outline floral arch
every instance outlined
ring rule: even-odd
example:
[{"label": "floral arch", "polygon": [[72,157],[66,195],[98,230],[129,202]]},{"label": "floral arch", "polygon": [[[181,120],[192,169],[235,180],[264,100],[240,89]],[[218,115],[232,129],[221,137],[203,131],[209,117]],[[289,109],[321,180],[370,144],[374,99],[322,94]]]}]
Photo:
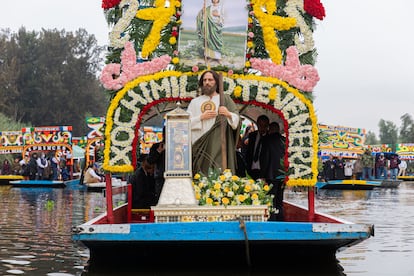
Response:
[{"label": "floral arch", "polygon": [[[240,75],[223,73],[224,92],[230,95],[236,103],[264,108],[279,114],[282,119],[286,132],[288,148],[285,160],[285,167],[288,179],[287,185],[297,185],[306,186],[315,184],[317,174],[317,153],[318,139],[317,122],[312,103],[307,99],[295,88],[291,87],[287,83],[274,78],[252,75]],[[135,166],[136,158],[135,154],[138,141],[138,130],[147,111],[156,105],[165,102],[189,101],[197,95],[197,86],[199,74],[195,73],[172,71],[158,73],[149,77],[140,77],[126,84],[117,94],[111,102],[107,112],[105,134],[104,169],[111,172],[132,172]]]}]

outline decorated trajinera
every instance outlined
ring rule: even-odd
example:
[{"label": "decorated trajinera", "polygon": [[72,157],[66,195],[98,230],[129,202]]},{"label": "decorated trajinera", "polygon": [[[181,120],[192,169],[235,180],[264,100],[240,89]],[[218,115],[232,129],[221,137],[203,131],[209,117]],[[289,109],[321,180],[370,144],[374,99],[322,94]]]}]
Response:
[{"label": "decorated trajinera", "polygon": [[[216,256],[215,261],[226,264],[269,265],[268,251],[286,259],[300,255],[313,259],[322,257],[334,259],[336,250],[359,242],[373,235],[373,225],[358,225],[315,212],[313,187],[317,181],[318,154],[318,127],[312,100],[312,92],[320,78],[314,65],[316,54],[313,38],[315,19],[323,20],[326,12],[319,0],[270,1],[266,0],[147,0],[103,0],[102,5],[110,28],[107,62],[99,79],[112,97],[106,114],[104,161],[103,167],[107,174],[107,213],[74,228],[74,240],[83,242],[91,251],[91,264],[110,264],[114,261],[141,260],[141,265],[168,263],[177,265],[184,260],[197,262],[201,259]],[[201,74],[207,70],[214,70],[222,76],[222,91],[234,101],[240,116],[254,123],[262,113],[279,123],[284,134],[286,147],[283,159],[284,183],[289,186],[306,186],[309,190],[309,204],[307,209],[287,202],[283,203],[284,221],[266,221],[272,208],[267,192],[270,188],[266,183],[235,175],[224,169],[208,176],[190,170],[187,163],[169,170],[168,152],[191,147],[188,143],[190,133],[183,131],[173,146],[168,133],[184,129],[188,115],[185,110],[191,100],[199,95],[198,86]],[[165,116],[167,138],[165,183],[158,204],[149,210],[132,210],[130,186],[128,203],[113,209],[113,197],[118,191],[111,189],[111,173],[132,173],[138,166],[140,129],[151,124],[161,124]],[[192,154],[184,150],[179,154]],[[231,195],[222,197],[217,193]]]}]

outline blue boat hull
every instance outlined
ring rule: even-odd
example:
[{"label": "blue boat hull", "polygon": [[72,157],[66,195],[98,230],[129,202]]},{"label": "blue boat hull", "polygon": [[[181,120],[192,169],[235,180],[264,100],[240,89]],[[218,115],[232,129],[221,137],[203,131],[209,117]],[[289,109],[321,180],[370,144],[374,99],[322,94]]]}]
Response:
[{"label": "blue boat hull", "polygon": [[75,227],[73,237],[75,241],[81,242],[89,248],[91,269],[100,269],[107,266],[112,267],[116,265],[135,265],[139,262],[141,267],[166,266],[170,267],[180,265],[197,264],[210,260],[214,265],[249,266],[274,266],[273,262],[268,260],[270,255],[280,261],[301,258],[316,260],[335,260],[335,254],[337,250],[359,243],[374,234],[372,225],[363,225],[348,223],[298,222],[250,222],[246,221],[210,222],[142,223],[94,224],[98,219]]},{"label": "blue boat hull", "polygon": [[63,188],[65,187],[65,183],[62,181],[42,180],[18,180],[16,181],[12,181],[8,182],[14,187],[41,187],[45,188],[50,187],[59,188]]},{"label": "blue boat hull", "polygon": [[381,187],[381,181],[371,181],[351,180],[329,180],[331,181],[321,182],[317,182],[315,186],[319,189],[329,189],[348,190],[371,190],[375,188],[376,187]]}]

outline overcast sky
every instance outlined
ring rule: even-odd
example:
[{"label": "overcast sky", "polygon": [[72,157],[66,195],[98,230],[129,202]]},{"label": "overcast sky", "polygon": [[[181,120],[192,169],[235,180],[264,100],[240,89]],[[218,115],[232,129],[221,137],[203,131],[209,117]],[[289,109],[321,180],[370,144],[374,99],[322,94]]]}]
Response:
[{"label": "overcast sky", "polygon": [[[345,1],[321,0],[326,10],[326,18],[322,21],[316,20],[317,29],[314,35],[318,56],[316,65],[321,78],[314,91],[315,97],[315,109],[320,123],[360,128],[373,131],[378,135],[378,121],[382,119],[394,122],[399,128],[402,114],[408,113],[414,117],[414,39],[413,34],[414,20],[412,14],[414,7],[414,0],[396,0],[392,1],[380,0],[349,0]],[[54,29],[72,31],[83,28],[96,36],[100,45],[108,44],[108,30],[101,5],[101,0],[75,0],[67,1],[45,0],[21,0],[19,1],[4,1],[0,18],[0,29],[9,28],[15,32],[22,26],[29,30]]]}]

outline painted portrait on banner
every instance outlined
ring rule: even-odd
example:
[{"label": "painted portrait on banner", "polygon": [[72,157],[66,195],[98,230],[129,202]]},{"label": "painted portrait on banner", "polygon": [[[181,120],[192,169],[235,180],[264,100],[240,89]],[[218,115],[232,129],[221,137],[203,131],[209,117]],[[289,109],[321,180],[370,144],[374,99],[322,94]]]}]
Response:
[{"label": "painted portrait on banner", "polygon": [[183,13],[181,18],[182,22],[180,33],[180,38],[178,47],[181,62],[189,66],[199,65],[216,66],[223,65],[232,68],[240,68],[244,67],[246,48],[246,35],[248,15],[245,0],[182,0]]}]

